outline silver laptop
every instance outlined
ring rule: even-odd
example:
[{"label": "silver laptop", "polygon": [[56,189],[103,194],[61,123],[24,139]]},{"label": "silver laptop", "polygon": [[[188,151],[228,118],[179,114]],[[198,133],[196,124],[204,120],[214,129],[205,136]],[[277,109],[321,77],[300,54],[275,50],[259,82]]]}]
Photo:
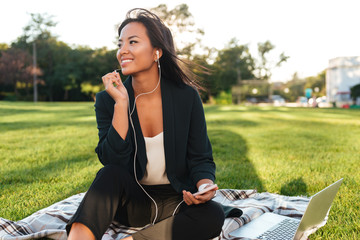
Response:
[{"label": "silver laptop", "polygon": [[230,233],[230,236],[258,239],[266,239],[271,240],[275,239],[288,240],[297,240],[301,238],[306,231],[315,229],[321,225],[329,211],[336,194],[343,180],[343,178],[312,196],[303,216],[301,220],[296,219],[272,213],[265,213],[250,222]]}]

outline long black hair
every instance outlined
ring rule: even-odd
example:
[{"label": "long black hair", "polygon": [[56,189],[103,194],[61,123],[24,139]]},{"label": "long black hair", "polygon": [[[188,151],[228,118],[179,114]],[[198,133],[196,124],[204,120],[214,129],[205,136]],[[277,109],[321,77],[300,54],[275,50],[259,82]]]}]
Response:
[{"label": "long black hair", "polygon": [[182,60],[177,56],[175,48],[172,34],[170,30],[157,15],[145,9],[139,8],[134,8],[127,12],[125,20],[121,24],[118,29],[118,33],[119,37],[123,28],[128,24],[132,22],[138,22],[143,24],[147,30],[147,34],[153,47],[162,49],[163,54],[160,60],[161,68],[161,72],[162,76],[168,80],[173,81],[179,84],[186,84],[198,89],[203,89],[200,85],[197,80],[196,75],[191,72],[188,67],[189,63]]}]

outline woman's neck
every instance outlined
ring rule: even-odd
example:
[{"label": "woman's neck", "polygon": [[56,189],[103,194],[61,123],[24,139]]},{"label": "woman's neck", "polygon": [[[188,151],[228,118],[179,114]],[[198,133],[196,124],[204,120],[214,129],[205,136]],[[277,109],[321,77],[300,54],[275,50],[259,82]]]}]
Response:
[{"label": "woman's neck", "polygon": [[141,73],[132,76],[132,86],[134,91],[135,97],[140,94],[142,93],[146,93],[152,91],[157,87],[159,79],[159,73],[157,72],[152,71],[152,73],[150,73],[144,74],[146,73],[140,74]]}]

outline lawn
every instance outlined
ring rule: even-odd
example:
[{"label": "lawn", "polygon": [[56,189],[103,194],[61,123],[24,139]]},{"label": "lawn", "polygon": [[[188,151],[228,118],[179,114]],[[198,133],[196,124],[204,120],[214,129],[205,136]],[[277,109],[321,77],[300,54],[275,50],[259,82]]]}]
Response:
[{"label": "lawn", "polygon": [[[360,221],[358,215],[360,211],[360,176],[359,172],[360,152],[360,111],[355,109],[326,109],[271,107],[219,106],[205,106],[209,137],[213,146],[214,156],[217,166],[217,183],[221,188],[256,189],[260,192],[266,191],[290,196],[301,195],[310,196],[340,178],[344,177],[344,182],[334,202],[328,223],[309,239],[360,239]],[[94,149],[97,143],[97,132],[94,114],[93,103],[44,103],[0,102],[0,217],[13,220],[20,220],[36,211],[77,193],[86,191],[101,165],[97,159]]]}]

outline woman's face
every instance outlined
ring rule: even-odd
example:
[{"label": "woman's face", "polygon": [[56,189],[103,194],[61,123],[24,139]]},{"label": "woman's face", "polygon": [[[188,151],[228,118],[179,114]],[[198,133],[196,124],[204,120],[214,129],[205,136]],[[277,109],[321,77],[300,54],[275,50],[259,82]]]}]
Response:
[{"label": "woman's face", "polygon": [[137,73],[149,71],[151,69],[157,66],[155,63],[156,57],[156,50],[152,46],[149,38],[147,34],[145,26],[141,23],[137,22],[131,22],[124,27],[121,31],[119,39],[119,48],[117,52],[117,58],[121,67],[123,75],[136,75]]}]

